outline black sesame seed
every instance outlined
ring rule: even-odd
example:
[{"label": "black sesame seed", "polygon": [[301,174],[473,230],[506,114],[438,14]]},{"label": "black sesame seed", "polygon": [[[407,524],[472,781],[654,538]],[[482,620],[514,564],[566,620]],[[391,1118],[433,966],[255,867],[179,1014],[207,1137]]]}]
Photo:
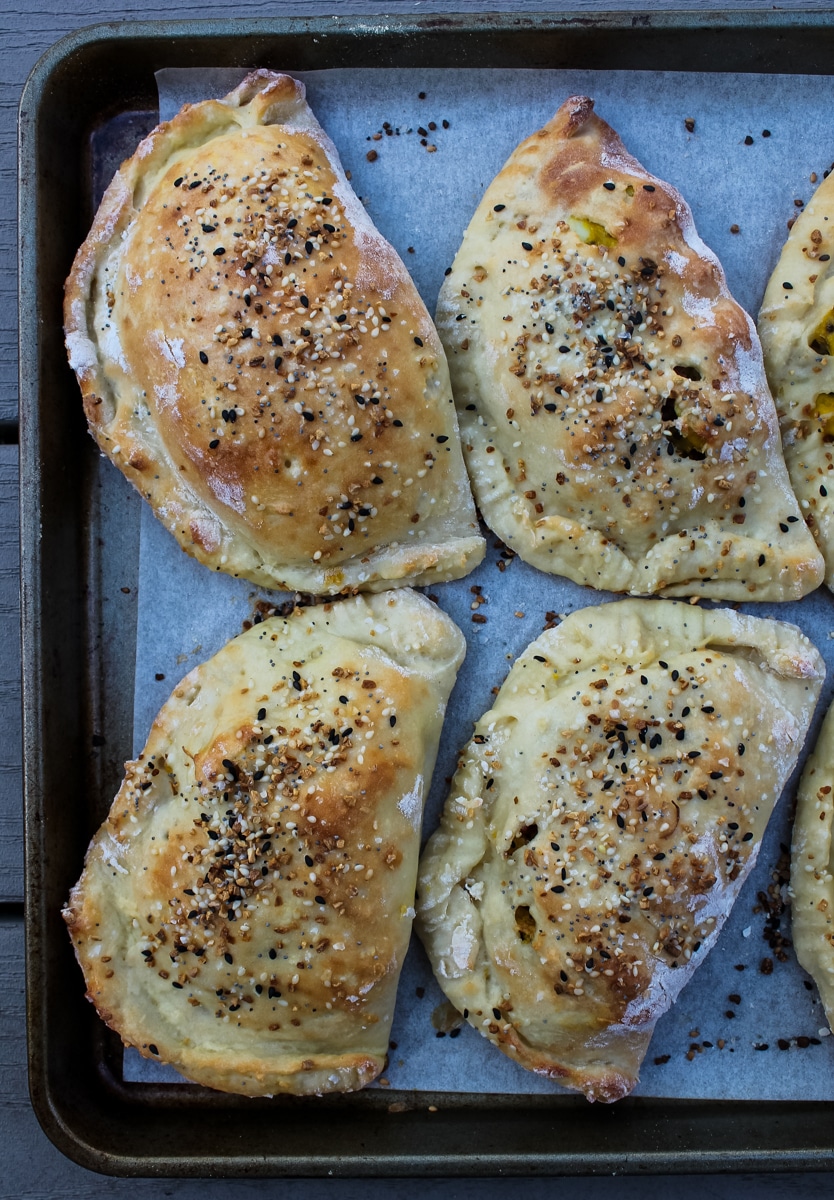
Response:
[{"label": "black sesame seed", "polygon": [[317,894],[314,898],[316,903],[323,905],[326,903],[325,898]]},{"label": "black sesame seed", "polygon": [[788,290],[793,290],[793,286],[792,283],[785,281],[782,285],[783,289]]},{"label": "black sesame seed", "polygon": [[824,485],[821,485],[819,489],[819,494],[823,497],[827,497],[827,491]]},{"label": "black sesame seed", "polygon": [[555,885],[550,889],[552,893],[560,894],[565,892],[565,888],[561,885]]},{"label": "black sesame seed", "polygon": [[231,953],[225,951],[224,956],[225,961],[229,964],[233,964],[233,957]]},{"label": "black sesame seed", "polygon": [[620,256],[617,260],[618,264],[622,267],[626,266],[626,261],[624,257]]},{"label": "black sesame seed", "polygon": [[392,421],[392,425],[396,427],[403,427],[403,423],[400,419],[396,419]]},{"label": "black sesame seed", "polygon": [[442,435],[437,437],[437,443],[440,444],[446,443],[449,440],[447,435]]},{"label": "black sesame seed", "polygon": [[617,824],[620,829],[625,828],[625,821],[621,814],[617,814],[616,819]]},{"label": "black sesame seed", "polygon": [[277,958],[277,952],[274,948],[270,948],[269,953],[268,951],[269,958],[273,960]]},{"label": "black sesame seed", "polygon": [[309,308],[309,300],[306,295],[302,295],[298,298],[300,299],[300,304],[305,308]]},{"label": "black sesame seed", "polygon": [[179,187],[183,182],[183,177],[181,176],[174,180],[173,185],[175,187]]},{"label": "black sesame seed", "polygon": [[420,347],[424,345],[423,341],[419,336],[414,336],[413,340],[416,345]]},{"label": "black sesame seed", "polygon": [[562,345],[558,348],[560,353],[567,353],[570,351],[570,347],[566,345]]},{"label": "black sesame seed", "polygon": [[446,276],[450,275],[452,271],[451,265],[450,267],[445,268],[444,275]]},{"label": "black sesame seed", "polygon": [[213,252],[213,256],[219,257],[225,254],[225,248],[221,246],[216,248]]},{"label": "black sesame seed", "polygon": [[503,204],[495,204],[493,211],[500,212],[504,210],[506,206]]},{"label": "black sesame seed", "polygon": [[643,686],[644,684],[644,686],[648,684],[648,679],[645,675],[641,675],[640,677],[640,681]]},{"label": "black sesame seed", "polygon": [[208,363],[208,355],[204,351],[200,351],[199,356],[200,362],[204,365]]},{"label": "black sesame seed", "polygon": [[391,715],[389,718],[389,724],[392,728],[397,724],[397,719],[396,715]]},{"label": "black sesame seed", "polygon": [[615,190],[615,183],[608,181],[603,184],[603,187],[607,190],[611,191]]},{"label": "black sesame seed", "polygon": [[826,253],[826,254],[819,255],[818,261],[822,262],[826,262],[830,260],[830,255]]},{"label": "black sesame seed", "polygon": [[785,533],[789,531],[789,528],[787,524],[783,522],[780,522],[779,525],[780,530]]},{"label": "black sesame seed", "polygon": [[273,334],[271,340],[273,345],[278,346],[283,346],[283,342],[281,336],[277,334]]},{"label": "black sesame seed", "polygon": [[741,840],[745,842],[752,840],[753,836],[752,830],[744,834]]},{"label": "black sesame seed", "polygon": [[290,230],[294,229],[297,226],[298,222],[296,218],[291,218],[287,223],[287,229]]},{"label": "black sesame seed", "polygon": [[643,190],[647,191],[648,192],[654,192],[656,188],[652,185],[643,185]]},{"label": "black sesame seed", "polygon": [[764,554],[760,554],[758,558],[758,565],[761,566],[765,564],[766,558]]},{"label": "black sesame seed", "polygon": [[277,356],[274,361],[274,369],[278,370],[282,366],[283,360],[282,356]]},{"label": "black sesame seed", "polygon": [[712,771],[709,775],[710,779],[714,780],[718,780],[723,779],[723,773],[720,771]]},{"label": "black sesame seed", "polygon": [[242,330],[241,335],[241,339],[251,338],[253,331],[251,327],[247,327]]}]

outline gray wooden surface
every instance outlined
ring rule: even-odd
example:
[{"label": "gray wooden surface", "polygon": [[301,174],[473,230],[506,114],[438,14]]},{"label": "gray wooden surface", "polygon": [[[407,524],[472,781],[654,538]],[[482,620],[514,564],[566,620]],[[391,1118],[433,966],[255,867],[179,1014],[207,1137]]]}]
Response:
[{"label": "gray wooden surface", "polygon": [[[21,89],[34,63],[48,47],[68,32],[96,22],[162,18],[255,17],[341,13],[468,11],[638,11],[646,8],[692,10],[718,7],[700,0],[621,0],[601,5],[592,0],[521,2],[517,0],[411,0],[281,3],[274,0],[249,0],[244,10],[216,0],[117,0],[116,4],[93,0],[42,0],[36,5],[0,0],[0,980],[0,1198],[96,1198],[114,1194],[191,1198],[277,1196],[289,1186],[306,1200],[328,1196],[349,1200],[395,1195],[463,1200],[499,1197],[509,1189],[528,1200],[538,1200],[566,1188],[580,1200],[617,1196],[619,1200],[666,1196],[672,1189],[684,1200],[738,1197],[742,1199],[834,1195],[834,1175],[804,1175],[551,1181],[274,1181],[119,1181],[102,1178],[70,1163],[49,1143],[37,1124],[28,1099],[24,1024],[22,827],[21,808],[18,559],[17,431],[16,200],[16,115]],[[726,6],[738,9],[824,10],[834,5],[814,0],[773,5],[760,1]]]}]

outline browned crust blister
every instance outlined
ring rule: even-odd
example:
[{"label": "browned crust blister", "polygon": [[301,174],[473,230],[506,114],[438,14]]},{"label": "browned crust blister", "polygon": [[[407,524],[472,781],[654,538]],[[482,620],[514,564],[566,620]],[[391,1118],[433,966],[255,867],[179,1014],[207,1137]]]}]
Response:
[{"label": "browned crust blister", "polygon": [[449,358],[467,465],[480,509],[490,526],[529,563],[591,586],[636,594],[694,595],[735,600],[794,600],[819,585],[823,563],[803,522],[785,470],[774,406],[767,387],[757,335],[750,319],[729,295],[722,267],[696,234],[690,210],[677,191],[643,169],[585,97],[571,97],[542,129],[521,144],[489,187],[470,224],[439,299],[437,321]]},{"label": "browned crust blister", "polygon": [[67,350],[81,387],[90,428],[101,448],[141,492],[184,549],[206,565],[263,585],[326,594],[441,581],[465,575],[484,552],[463,464],[445,357],[434,327],[400,258],[374,227],[349,185],[334,148],[305,102],[303,85],[289,77],[260,70],[224,98],[189,106],[153,131],[114,177],[66,284],[65,319]]},{"label": "browned crust blister", "polygon": [[539,638],[516,660],[491,709],[477,722],[473,739],[464,750],[439,826],[426,847],[419,869],[417,927],[441,987],[472,1025],[516,1062],[595,1099],[614,1101],[632,1091],[657,1018],[666,1011],[715,941],[757,856],[765,826],[802,748],[825,671],[819,653],[795,626],[671,601],[626,600],[577,611]]},{"label": "browned crust blister", "polygon": [[296,611],[289,618],[270,618],[238,637],[186,677],[160,711],[141,756],[131,764],[108,817],[91,844],[83,873],[63,911],[92,1001],[105,1021],[145,1057],[174,1065],[191,1080],[219,1090],[256,1095],[354,1090],[376,1078],[385,1061],[399,973],[409,943],[423,803],[430,782],[445,706],[466,646],[453,622],[426,599],[405,590]]}]

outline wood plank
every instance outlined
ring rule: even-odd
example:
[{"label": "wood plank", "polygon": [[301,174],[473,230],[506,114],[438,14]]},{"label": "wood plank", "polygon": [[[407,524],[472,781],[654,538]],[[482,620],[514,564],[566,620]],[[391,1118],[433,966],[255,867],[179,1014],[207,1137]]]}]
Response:
[{"label": "wood plank", "polygon": [[22,824],[19,596],[18,499],[18,458],[16,445],[0,445],[0,629],[2,633],[0,640],[0,902],[21,901],[23,892],[22,865]]}]

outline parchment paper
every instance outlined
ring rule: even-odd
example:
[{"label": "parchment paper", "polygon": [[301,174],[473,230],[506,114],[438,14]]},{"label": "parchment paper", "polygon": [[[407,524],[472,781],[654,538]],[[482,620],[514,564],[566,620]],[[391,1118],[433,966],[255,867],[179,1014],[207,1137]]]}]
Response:
[{"label": "parchment paper", "polygon": [[[644,166],[678,187],[692,207],[699,233],[721,258],[734,296],[754,315],[787,232],[786,222],[813,190],[809,175],[829,168],[834,139],[825,137],[834,103],[834,79],[773,76],[555,71],[387,70],[301,72],[311,105],[337,146],[355,188],[377,225],[404,258],[430,311],[477,202],[516,144],[541,125],[570,93],[587,93]],[[789,785],[772,819],[758,861],[714,949],[656,1028],[636,1094],[671,1097],[834,1099],[834,1046],[815,990],[789,947],[789,913],[778,911],[786,890],[793,785]],[[539,572],[516,559],[503,559],[489,534],[486,562],[466,579],[430,589],[467,636],[468,654],[450,702],[424,825],[425,837],[435,827],[457,755],[516,655],[542,631],[548,613],[562,614],[612,597]],[[154,716],[181,677],[240,631],[259,597],[281,599],[206,569],[186,556],[146,508],[142,510],[134,738],[138,754]],[[439,1037],[431,1016],[444,999],[415,937],[401,977],[386,1080],[391,1088],[484,1093],[559,1092],[558,1087],[511,1062],[467,1025]],[[829,674],[809,741],[810,747],[834,687],[834,596],[822,589],[797,604],[744,606],[751,613],[795,622],[813,639],[826,659]],[[238,82],[244,71],[160,71],[160,116],[171,117],[183,103],[223,94]],[[126,1080],[181,1080],[177,1073],[126,1051],[124,1069]],[[486,624],[472,624],[473,584],[483,588]]]}]

